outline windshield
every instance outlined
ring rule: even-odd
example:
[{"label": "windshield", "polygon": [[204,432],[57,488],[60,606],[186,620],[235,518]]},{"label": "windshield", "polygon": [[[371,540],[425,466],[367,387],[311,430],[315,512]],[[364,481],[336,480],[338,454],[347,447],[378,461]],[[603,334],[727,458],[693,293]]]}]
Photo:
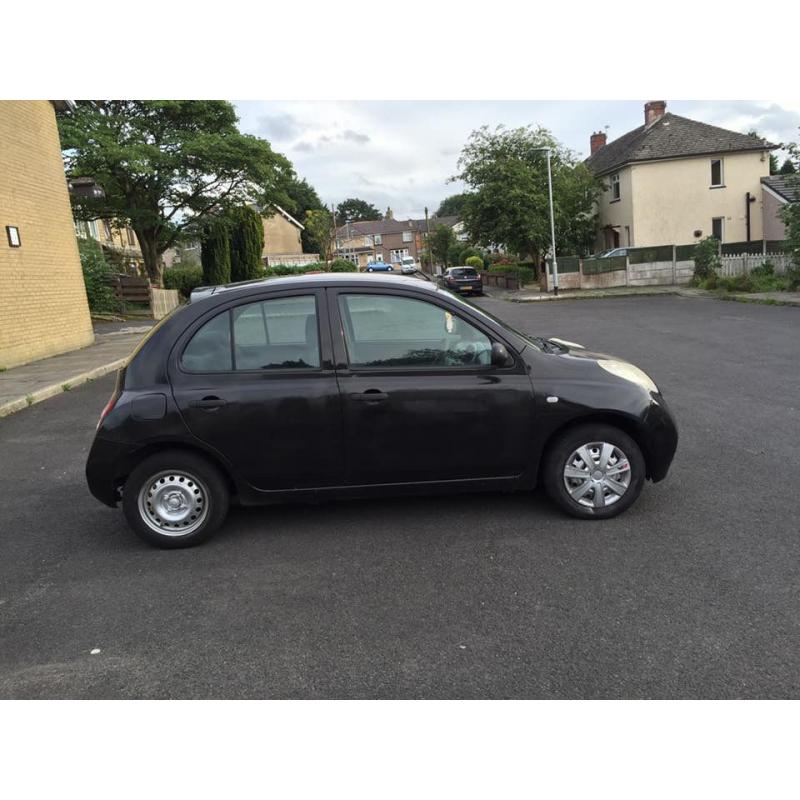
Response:
[{"label": "windshield", "polygon": [[450,270],[450,276],[457,278],[477,278],[478,274],[474,268],[468,267],[463,268],[454,268]]}]

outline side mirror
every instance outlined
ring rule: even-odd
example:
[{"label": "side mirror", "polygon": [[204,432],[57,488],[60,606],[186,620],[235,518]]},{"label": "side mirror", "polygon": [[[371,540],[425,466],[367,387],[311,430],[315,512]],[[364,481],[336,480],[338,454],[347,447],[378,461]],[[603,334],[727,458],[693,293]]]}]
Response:
[{"label": "side mirror", "polygon": [[491,366],[503,367],[512,365],[514,361],[504,344],[497,342],[493,342],[491,350]]}]

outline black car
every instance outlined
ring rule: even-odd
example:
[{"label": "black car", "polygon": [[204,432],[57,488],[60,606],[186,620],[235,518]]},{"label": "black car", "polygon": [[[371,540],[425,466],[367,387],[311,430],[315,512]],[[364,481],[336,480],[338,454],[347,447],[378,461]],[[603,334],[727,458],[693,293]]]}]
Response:
[{"label": "black car", "polygon": [[637,499],[646,477],[655,482],[665,478],[677,445],[677,428],[661,394],[647,374],[628,363],[566,342],[518,333],[485,311],[427,282],[344,273],[281,278],[201,290],[193,301],[158,323],[118,374],[115,390],[101,416],[85,470],[91,493],[111,507],[121,502],[126,518],[139,537],[162,547],[184,547],[204,541],[224,522],[230,500],[249,506],[287,500],[427,492],[532,489],[540,482],[559,507],[580,518],[609,518],[627,509]]},{"label": "black car", "polygon": [[482,279],[479,273],[472,267],[453,267],[446,269],[442,277],[442,286],[451,291],[467,295],[471,294],[482,295],[483,291]]}]

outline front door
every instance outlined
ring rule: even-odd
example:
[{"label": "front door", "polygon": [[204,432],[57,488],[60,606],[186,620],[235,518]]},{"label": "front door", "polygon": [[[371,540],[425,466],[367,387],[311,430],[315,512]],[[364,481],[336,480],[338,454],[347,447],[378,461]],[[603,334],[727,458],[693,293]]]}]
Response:
[{"label": "front door", "polygon": [[203,320],[188,331],[174,352],[169,372],[174,395],[186,424],[194,435],[221,454],[251,486],[264,490],[280,490],[337,485],[343,481],[343,452],[340,399],[331,357],[330,333],[323,291],[266,296],[228,307]]},{"label": "front door", "polygon": [[418,294],[395,290],[349,290],[329,291],[333,330],[341,333],[333,341],[343,405],[348,481],[355,485],[431,482],[519,476],[527,466],[533,423],[533,405],[531,384],[522,360],[517,357],[513,366],[497,367],[491,365],[492,336],[474,320],[468,321],[442,298],[420,299]]}]

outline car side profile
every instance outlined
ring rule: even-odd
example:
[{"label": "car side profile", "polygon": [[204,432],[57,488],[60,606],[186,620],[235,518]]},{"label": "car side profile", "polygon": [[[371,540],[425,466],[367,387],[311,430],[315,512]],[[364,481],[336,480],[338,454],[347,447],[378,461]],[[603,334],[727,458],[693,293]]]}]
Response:
[{"label": "car side profile", "polygon": [[373,261],[368,264],[366,268],[367,272],[390,272],[394,271],[394,267],[391,263],[380,261]]},{"label": "car side profile", "polygon": [[223,524],[230,501],[252,506],[299,499],[482,490],[533,490],[540,482],[557,506],[579,518],[606,519],[622,512],[636,500],[645,481],[665,478],[677,445],[677,430],[662,395],[649,376],[629,363],[566,342],[518,333],[485,311],[428,281],[330,272],[202,289],[194,300],[157,324],[118,373],[115,389],[101,416],[85,469],[93,496],[111,507],[121,504],[129,524],[142,539],[162,547],[183,547],[201,543]]}]

